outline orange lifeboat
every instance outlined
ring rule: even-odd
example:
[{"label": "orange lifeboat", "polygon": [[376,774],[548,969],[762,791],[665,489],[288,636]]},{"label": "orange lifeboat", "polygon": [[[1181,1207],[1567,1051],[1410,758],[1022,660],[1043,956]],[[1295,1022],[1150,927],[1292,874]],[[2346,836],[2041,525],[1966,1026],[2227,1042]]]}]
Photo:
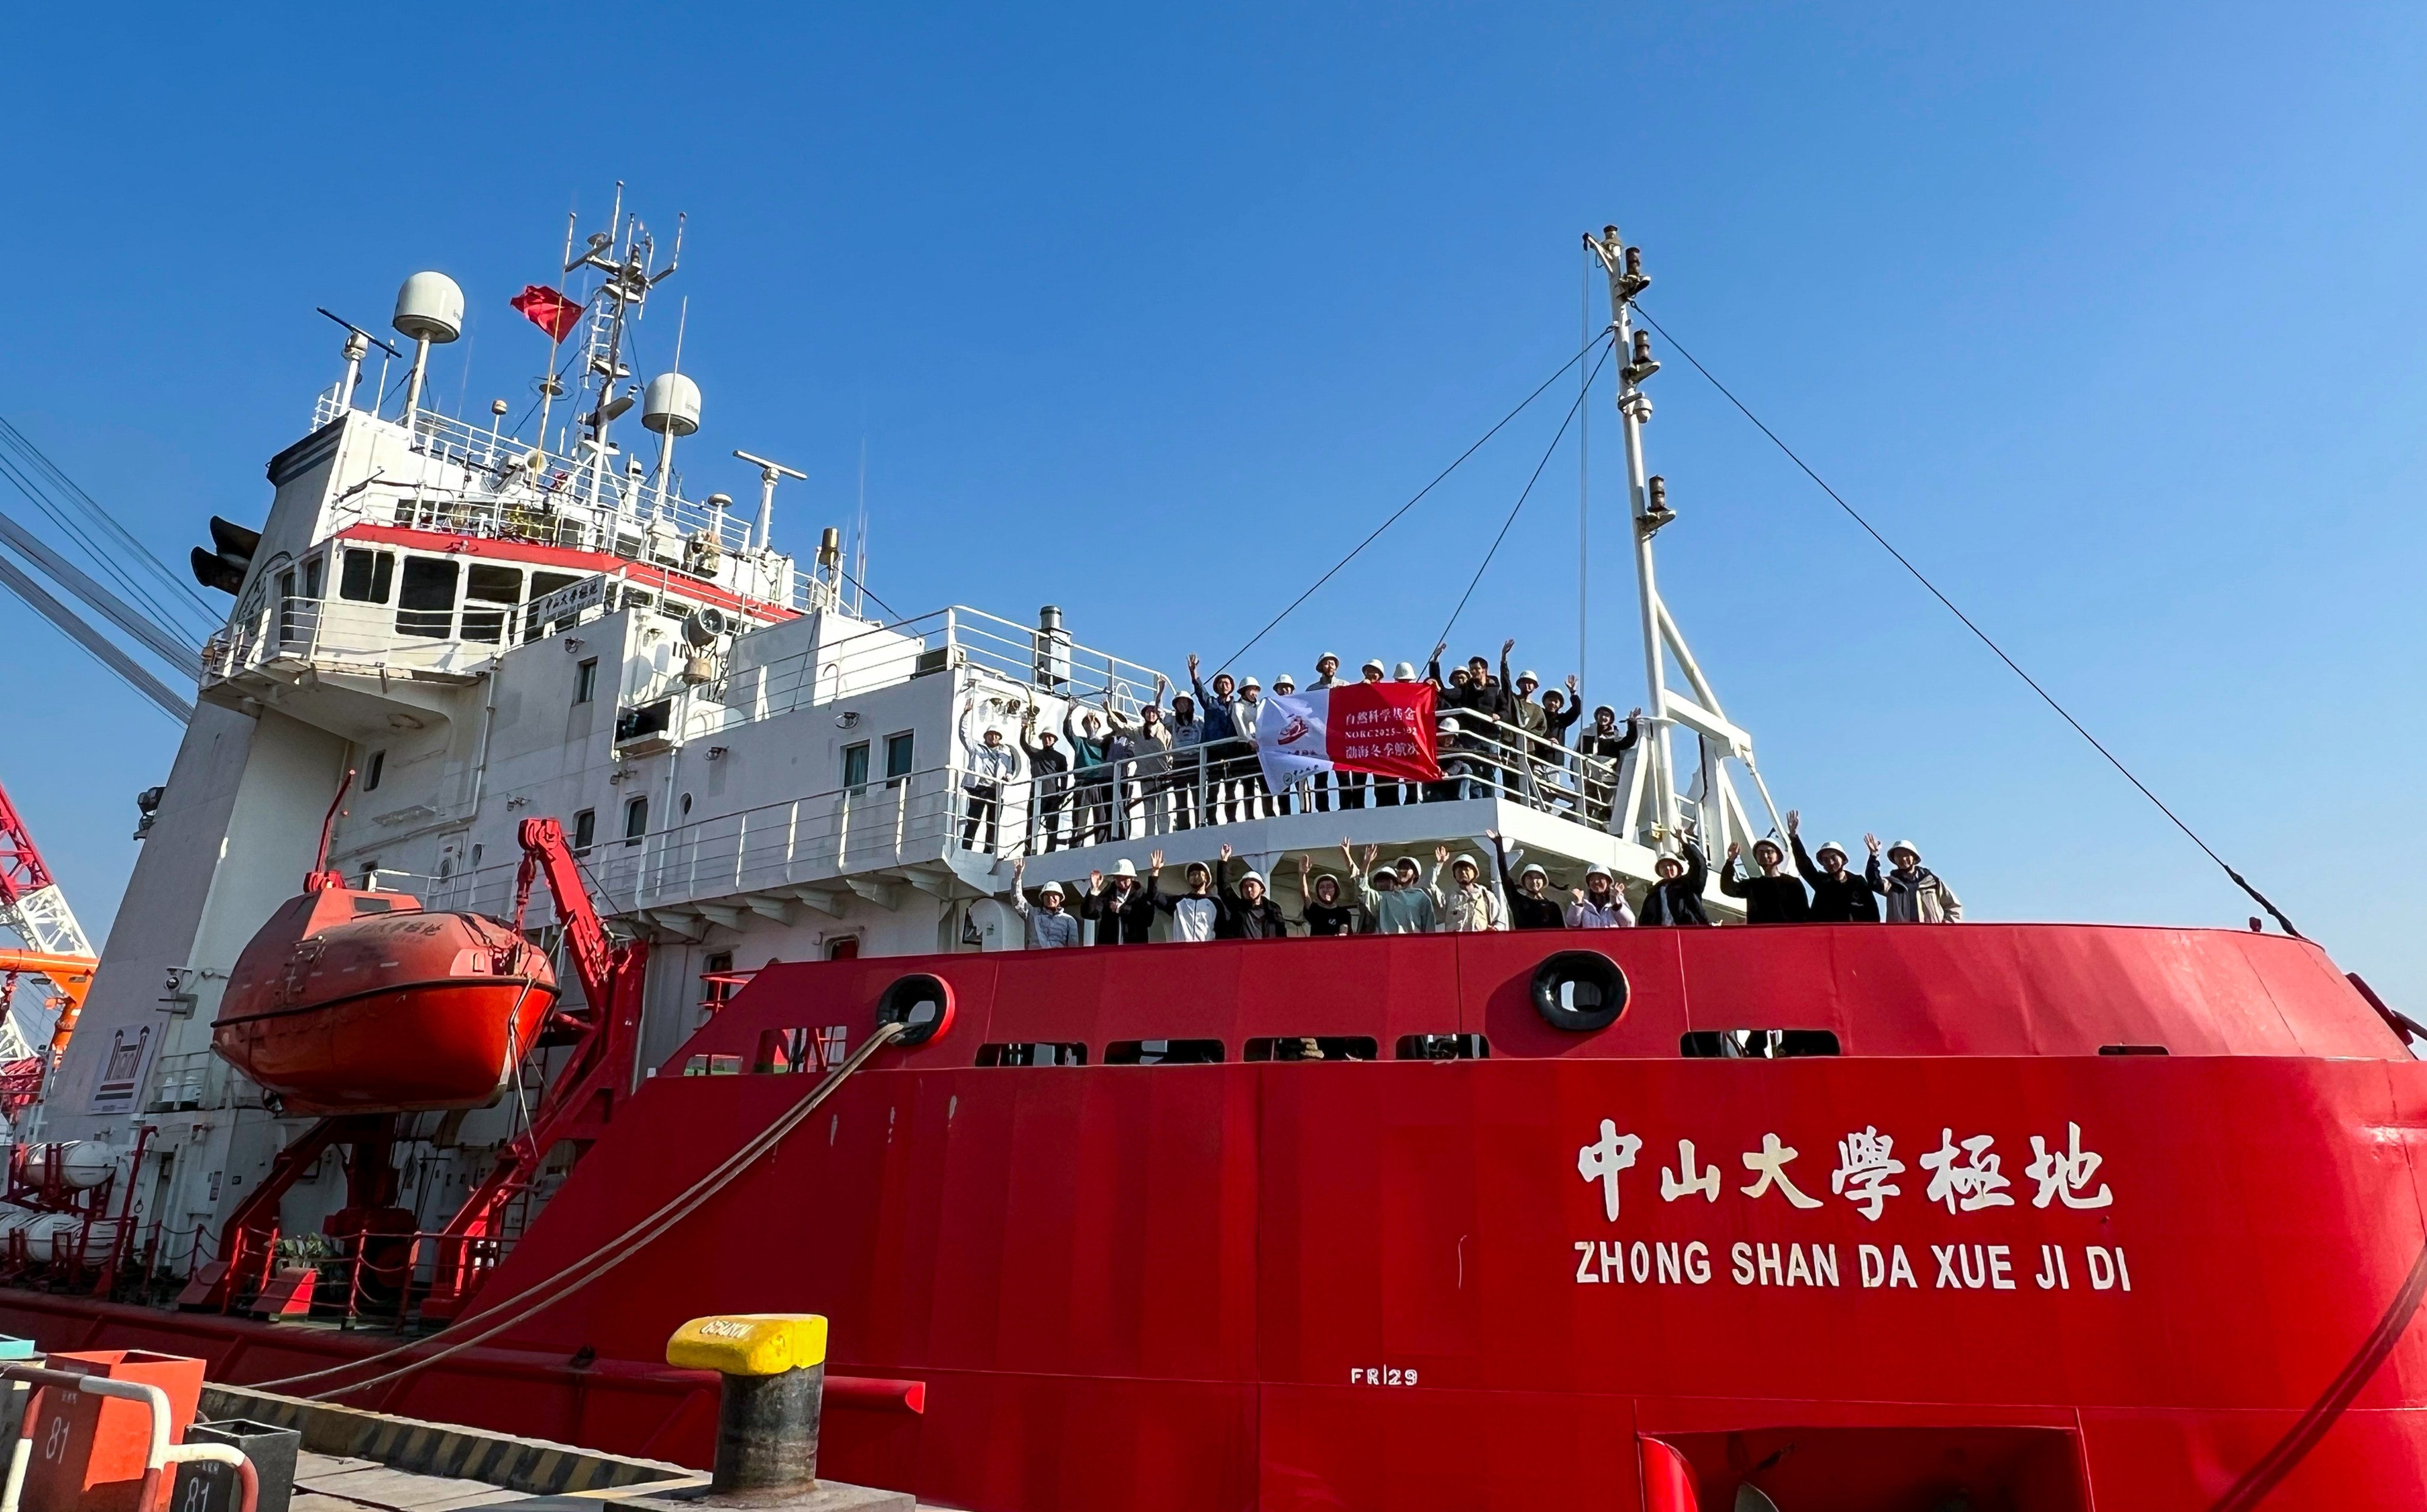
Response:
[{"label": "orange lifeboat", "polygon": [[252,938],[236,964],[213,1030],[214,1051],[278,1097],[290,1112],[326,1114],[467,1108],[489,1105],[504,1093],[552,1012],[560,990],[547,956],[506,924],[474,914],[425,911],[411,895],[348,889],[328,873],[315,873],[313,889],[287,901]]}]

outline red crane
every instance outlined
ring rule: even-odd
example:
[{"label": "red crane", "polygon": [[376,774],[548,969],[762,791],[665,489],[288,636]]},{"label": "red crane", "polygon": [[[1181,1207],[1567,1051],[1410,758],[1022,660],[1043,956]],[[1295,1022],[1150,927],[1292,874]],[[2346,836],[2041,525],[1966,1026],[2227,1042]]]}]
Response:
[{"label": "red crane", "polygon": [[[0,788],[0,925],[19,935],[27,949],[21,951],[0,948],[0,971],[5,971],[5,989],[0,989],[0,1115],[12,1120],[38,1097],[46,1071],[63,1049],[90,983],[95,962],[92,948],[4,788]],[[7,1015],[19,973],[41,975],[52,983],[53,1032],[47,1049],[28,1043]]]},{"label": "red crane", "polygon": [[522,820],[517,832],[523,857],[517,876],[514,925],[520,931],[534,882],[545,878],[562,928],[565,951],[586,1000],[579,1008],[558,1007],[539,1043],[571,1047],[530,1115],[529,1126],[508,1143],[488,1177],[471,1193],[443,1232],[433,1285],[420,1310],[427,1320],[457,1316],[497,1255],[508,1212],[532,1189],[551,1150],[569,1143],[578,1156],[604,1134],[615,1104],[629,1094],[641,1016],[648,942],[613,940],[593,906],[562,826],[554,817]]},{"label": "red crane", "polygon": [[[537,1045],[566,1051],[522,1130],[501,1149],[496,1165],[434,1239],[431,1286],[419,1308],[423,1318],[440,1322],[459,1315],[502,1253],[508,1214],[531,1191],[551,1151],[569,1143],[578,1155],[603,1135],[616,1104],[630,1092],[647,951],[645,940],[617,942],[597,915],[558,820],[523,820],[517,831],[522,851],[513,923],[520,934],[535,882],[546,880],[568,956],[583,990],[579,1006],[553,1008]],[[301,1313],[312,1300],[309,1272],[271,1276],[273,1245],[283,1195],[334,1146],[349,1145],[347,1206],[327,1222],[330,1234],[359,1244],[387,1271],[402,1259],[404,1237],[384,1225],[410,1217],[394,1206],[397,1177],[389,1158],[398,1116],[391,1112],[324,1116],[279,1154],[269,1174],[223,1224],[219,1259],[196,1269],[178,1303],[185,1307],[224,1307],[244,1288],[258,1288],[257,1312]]]}]

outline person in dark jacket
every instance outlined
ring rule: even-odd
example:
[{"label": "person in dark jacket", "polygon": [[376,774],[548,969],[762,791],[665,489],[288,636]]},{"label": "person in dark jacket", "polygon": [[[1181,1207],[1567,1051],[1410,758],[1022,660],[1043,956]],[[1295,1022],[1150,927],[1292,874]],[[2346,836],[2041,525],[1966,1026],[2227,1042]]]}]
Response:
[{"label": "person in dark jacket", "polygon": [[[1199,659],[1193,652],[1187,659],[1196,706],[1200,711],[1200,749],[1205,767],[1205,823],[1235,821],[1239,817],[1239,778],[1242,752],[1241,733],[1235,718],[1236,682],[1226,673],[1216,673],[1210,692],[1198,676]],[[1252,730],[1247,735],[1246,757],[1252,761]]]},{"label": "person in dark jacket", "polygon": [[1342,936],[1357,933],[1358,909],[1344,901],[1337,876],[1328,873],[1313,875],[1311,856],[1301,854],[1298,858],[1298,877],[1302,901],[1301,915],[1310,936]]},{"label": "person in dark jacket", "polygon": [[1075,794],[1072,816],[1074,846],[1099,842],[1110,837],[1111,769],[1106,760],[1106,744],[1103,720],[1091,709],[1074,724],[1075,707],[1064,715],[1064,734],[1068,746]]},{"label": "person in dark jacket", "polygon": [[1060,842],[1061,817],[1067,802],[1068,756],[1057,747],[1057,737],[1052,730],[1034,731],[1039,709],[1032,704],[1024,714],[1019,741],[1031,767],[1036,809],[1036,835],[1041,837],[1040,852],[1051,852]]},{"label": "person in dark jacket", "polygon": [[1158,850],[1151,858],[1152,868],[1144,886],[1139,886],[1134,864],[1125,859],[1116,863],[1109,879],[1099,870],[1090,871],[1087,895],[1081,902],[1081,917],[1097,922],[1095,945],[1147,944],[1156,910],[1155,886],[1162,855]]},{"label": "person in dark jacket", "polygon": [[1810,918],[1809,900],[1800,878],[1784,870],[1785,850],[1775,837],[1766,837],[1754,842],[1753,856],[1760,874],[1740,878],[1741,847],[1731,842],[1719,881],[1722,893],[1744,900],[1748,924],[1807,922]]},{"label": "person in dark jacket", "polygon": [[1631,711],[1622,731],[1616,725],[1614,708],[1604,705],[1595,709],[1594,722],[1578,739],[1577,746],[1582,772],[1588,823],[1605,827],[1612,817],[1618,762],[1640,737],[1642,711],[1639,707]]},{"label": "person in dark jacket", "polygon": [[1512,878],[1501,834],[1495,829],[1485,832],[1493,847],[1497,870],[1507,898],[1509,927],[1514,930],[1562,929],[1566,927],[1565,911],[1559,902],[1549,895],[1547,872],[1539,865],[1529,864]]},{"label": "person in dark jacket", "polygon": [[1654,864],[1659,879],[1651,886],[1637,913],[1639,925],[1705,925],[1710,923],[1702,900],[1707,874],[1705,860],[1689,831],[1681,826],[1680,842],[1684,858],[1664,853]]},{"label": "person in dark jacket", "polygon": [[1285,916],[1268,893],[1262,874],[1252,869],[1245,872],[1235,892],[1230,886],[1227,869],[1232,854],[1230,846],[1223,846],[1214,875],[1219,909],[1215,924],[1216,939],[1255,939],[1286,937],[1288,932]]},{"label": "person in dark jacket", "polygon": [[1817,853],[1818,866],[1806,852],[1800,835],[1800,811],[1790,810],[1786,817],[1787,833],[1798,870],[1811,886],[1811,919],[1824,922],[1881,921],[1878,898],[1865,876],[1850,870],[1848,852],[1834,841],[1824,842]]}]

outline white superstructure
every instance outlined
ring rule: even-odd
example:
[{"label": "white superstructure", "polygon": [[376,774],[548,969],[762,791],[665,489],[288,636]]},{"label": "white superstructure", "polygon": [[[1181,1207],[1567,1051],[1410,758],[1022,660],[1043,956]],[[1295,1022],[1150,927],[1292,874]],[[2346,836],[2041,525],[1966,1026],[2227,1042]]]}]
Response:
[{"label": "white superstructure", "polygon": [[[442,908],[511,913],[519,820],[554,814],[581,851],[602,915],[651,939],[641,1071],[661,1065],[744,974],[773,960],[1016,948],[1021,932],[1006,902],[1013,859],[1024,856],[1031,886],[1165,854],[1165,885],[1225,844],[1275,879],[1294,911],[1295,854],[1337,874],[1341,837],[1425,858],[1438,842],[1488,858],[1490,828],[1566,889],[1593,863],[1640,880],[1682,819],[1698,824],[1713,860],[1755,833],[1725,768],[1750,762],[1751,740],[1727,719],[1653,586],[1650,538],[1662,523],[1639,460],[1645,367],[1631,360],[1621,386],[1648,649],[1652,735],[1605,773],[1606,806],[1588,805],[1573,755],[1528,756],[1514,738],[1470,754],[1475,783],[1344,808],[1340,789],[1182,829],[1183,810],[1221,815],[1221,794],[1187,761],[1171,769],[1178,793],[1124,772],[1108,834],[1044,848],[1051,805],[1068,842],[1083,793],[1017,766],[993,825],[969,824],[970,754],[990,725],[1017,751],[1025,719],[1059,733],[1067,715],[1133,714],[1155,694],[1155,671],[1074,642],[1049,608],[1033,626],[957,606],[895,624],[871,618],[832,528],[806,569],[774,545],[776,484],[801,472],[741,451],[762,486],[753,507],[689,496],[672,452],[708,459],[700,383],[674,369],[636,382],[629,338],[652,291],[675,269],[620,207],[618,223],[566,263],[592,280],[537,400],[534,433],[447,416],[425,405],[427,348],[461,330],[464,291],[435,273],[407,280],[394,324],[415,344],[396,404],[358,399],[372,336],[348,332],[344,377],[318,398],[309,432],[269,463],[273,496],[224,629],[204,647],[200,698],[106,950],[78,1032],[48,1095],[43,1137],[68,1139],[155,1127],[134,1191],[142,1223],[210,1234],[299,1129],[207,1048],[219,996],[236,953],[311,866],[324,812],[353,772],[328,858],[332,869]],[[440,1224],[527,1111],[511,1097],[495,1108],[409,1120],[402,1204]],[[333,1166],[287,1197],[285,1229],[303,1233],[344,1196]],[[637,405],[646,438],[627,452],[615,422]],[[1670,763],[1672,738],[1695,742],[1685,778]],[[1626,297],[1612,263],[1622,360]],[[1689,685],[1667,688],[1664,649]]]}]

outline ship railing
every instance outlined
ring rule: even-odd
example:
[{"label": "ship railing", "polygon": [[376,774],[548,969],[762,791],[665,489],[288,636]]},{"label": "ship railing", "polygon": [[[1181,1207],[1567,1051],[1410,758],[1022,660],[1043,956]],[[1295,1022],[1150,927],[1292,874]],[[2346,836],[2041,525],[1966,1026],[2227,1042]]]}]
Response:
[{"label": "ship railing", "polygon": [[958,668],[986,673],[1031,695],[1100,704],[1109,694],[1114,707],[1129,717],[1153,697],[1159,675],[1155,670],[1071,642],[1061,634],[1019,625],[965,606],[953,606],[914,618],[851,630],[796,654],[731,671],[718,687],[719,701],[748,723]]},{"label": "ship railing", "polygon": [[[595,841],[584,854],[584,866],[607,911],[624,914],[739,895],[775,893],[816,906],[850,889],[845,878],[937,859],[953,849],[1002,859],[1279,816],[1496,798],[1604,833],[1621,827],[1635,758],[1590,759],[1513,726],[1475,718],[1444,738],[1442,779],[1420,784],[1336,773],[1323,788],[1306,781],[1275,794],[1264,789],[1250,743],[1181,749],[1167,757],[1039,777],[1023,770],[990,794],[962,761],[888,775],[880,772],[827,791],[667,827],[630,838]],[[429,905],[497,914],[510,909],[513,867],[502,864],[432,881]]]},{"label": "ship railing", "polygon": [[936,767],[871,779],[814,795],[676,826],[630,840],[606,842],[591,849],[590,871],[620,911],[663,906],[685,901],[785,888],[939,858],[959,817],[953,769]]},{"label": "ship railing", "polygon": [[[803,612],[858,599],[839,575],[798,569],[780,552],[758,553],[751,516],[683,497],[673,477],[630,473],[622,453],[604,453],[586,441],[574,456],[546,451],[493,425],[486,428],[425,409],[414,417],[409,445],[421,462],[401,473],[385,475],[331,510],[333,524],[359,521],[478,537],[537,543],[617,556],[715,579],[733,592]],[[333,389],[320,394],[315,408],[316,430],[345,413]]]},{"label": "ship railing", "polygon": [[459,620],[453,609],[425,609],[293,596],[271,599],[252,617],[232,622],[203,648],[205,676],[215,682],[252,670],[316,670],[376,675],[385,672],[416,672],[467,675],[496,659],[504,642],[513,639],[520,611],[514,606],[469,604]]},{"label": "ship railing", "polygon": [[1062,773],[1021,772],[1002,795],[1005,815],[994,844],[965,829],[961,843],[969,849],[1009,854],[1075,848],[1293,814],[1325,813],[1494,798],[1604,833],[1622,835],[1637,753],[1615,758],[1587,756],[1549,738],[1483,715],[1444,716],[1439,748],[1442,775],[1437,782],[1417,782],[1344,772],[1302,777],[1277,792],[1267,787],[1252,740],[1218,741]]}]

